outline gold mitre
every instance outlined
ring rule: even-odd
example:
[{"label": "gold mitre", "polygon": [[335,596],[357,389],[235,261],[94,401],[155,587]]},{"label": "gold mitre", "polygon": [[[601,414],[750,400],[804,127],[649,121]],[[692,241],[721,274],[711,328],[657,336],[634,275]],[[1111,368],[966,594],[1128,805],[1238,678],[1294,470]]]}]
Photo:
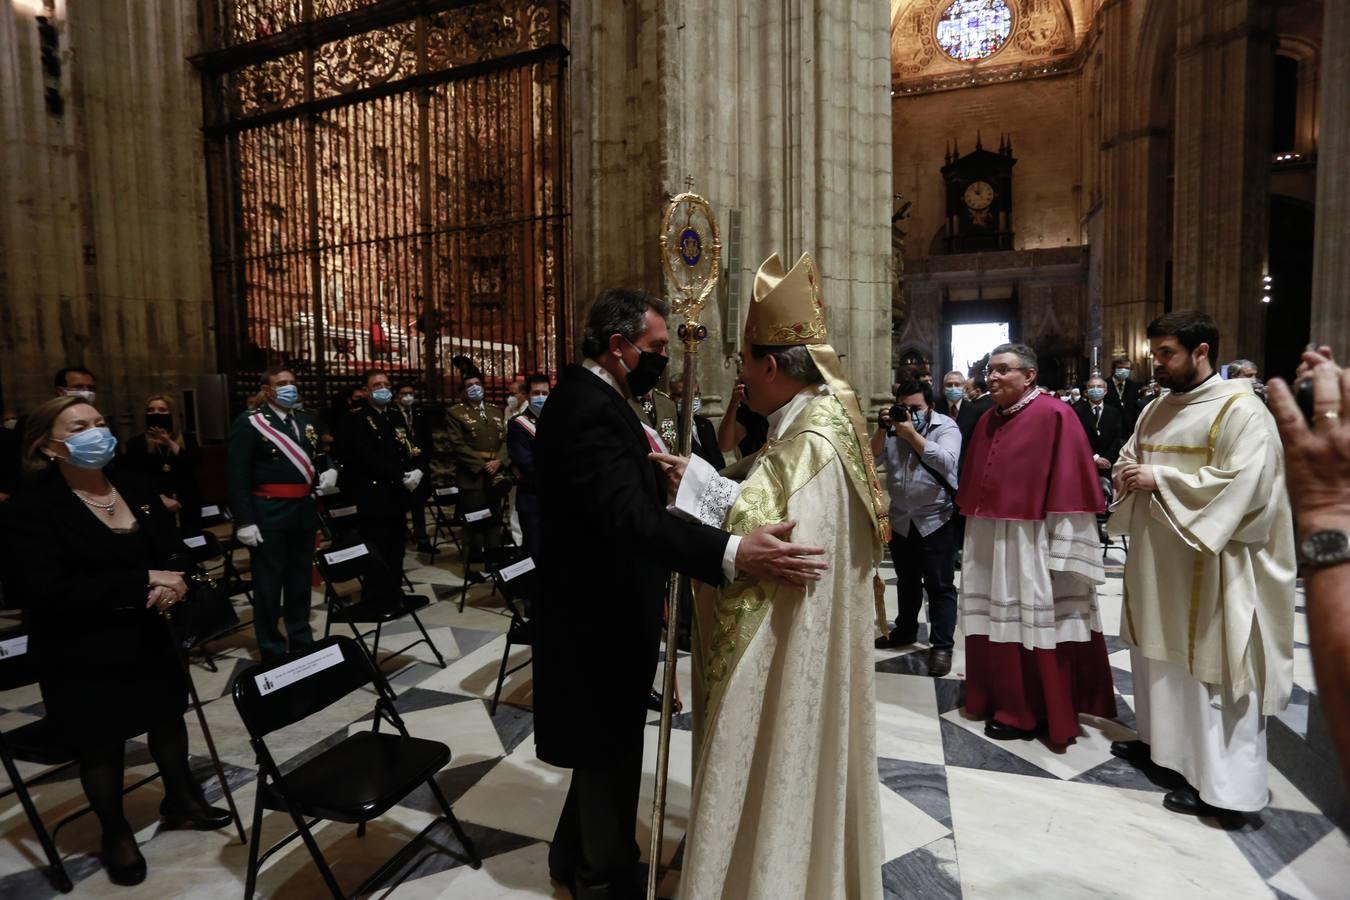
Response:
[{"label": "gold mitre", "polygon": [[756,274],[752,300],[745,324],[744,341],[746,346],[781,346],[822,344],[827,341],[827,332],[820,290],[820,277],[811,255],[803,253],[791,270],[785,273],[780,255],[775,252],[761,264]]}]

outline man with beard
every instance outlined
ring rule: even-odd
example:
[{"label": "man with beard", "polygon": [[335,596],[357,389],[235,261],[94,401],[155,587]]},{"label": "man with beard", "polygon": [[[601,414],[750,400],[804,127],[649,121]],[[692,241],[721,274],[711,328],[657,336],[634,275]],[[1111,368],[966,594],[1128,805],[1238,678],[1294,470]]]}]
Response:
[{"label": "man with beard", "polygon": [[1210,360],[1217,358],[1219,332],[1212,318],[1191,309],[1162,315],[1147,327],[1159,386],[1170,390],[1145,410],[1113,471],[1118,502],[1108,530],[1131,537],[1125,575],[1121,638],[1130,645],[1139,741],[1113,743],[1112,752],[1137,764],[1147,760],[1182,773],[1188,785],[1164,796],[1164,807],[1177,813],[1206,816],[1262,810],[1268,799],[1265,717],[1284,710],[1292,690],[1295,593],[1295,546],[1281,443],[1274,421],[1246,381],[1220,379]]}]

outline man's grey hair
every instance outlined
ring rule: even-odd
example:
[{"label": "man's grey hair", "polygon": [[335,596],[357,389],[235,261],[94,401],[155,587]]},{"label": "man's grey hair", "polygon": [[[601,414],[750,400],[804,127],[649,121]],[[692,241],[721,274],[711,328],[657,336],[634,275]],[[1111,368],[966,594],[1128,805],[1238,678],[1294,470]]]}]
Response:
[{"label": "man's grey hair", "polygon": [[610,337],[617,333],[634,343],[647,329],[646,313],[650,308],[663,318],[669,316],[670,307],[666,300],[639,290],[624,288],[610,288],[602,291],[589,309],[583,336],[582,351],[587,358],[599,358],[608,350]]},{"label": "man's grey hair", "polygon": [[758,360],[770,355],[775,359],[778,369],[784,376],[808,386],[824,383],[824,377],[813,360],[807,347],[802,345],[784,347],[768,346],[752,346],[751,355]]},{"label": "man's grey hair", "polygon": [[1240,370],[1249,368],[1256,372],[1259,369],[1254,362],[1250,360],[1241,358],[1232,361],[1229,365],[1230,371],[1235,370]]},{"label": "man's grey hair", "polygon": [[963,384],[968,378],[967,374],[958,370],[952,370],[943,375],[943,380],[945,383],[946,378],[954,375],[962,379]]},{"label": "man's grey hair", "polygon": [[1038,369],[1038,359],[1036,353],[1030,346],[1020,343],[1006,343],[997,346],[990,353],[990,360],[994,356],[1006,353],[1010,353],[1016,355],[1025,369]]}]

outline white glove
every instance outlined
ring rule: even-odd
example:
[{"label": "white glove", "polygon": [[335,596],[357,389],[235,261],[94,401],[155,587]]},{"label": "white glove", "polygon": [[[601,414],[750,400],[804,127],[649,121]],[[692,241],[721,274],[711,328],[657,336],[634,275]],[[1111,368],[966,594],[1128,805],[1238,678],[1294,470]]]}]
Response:
[{"label": "white glove", "polygon": [[259,527],[255,525],[248,525],[237,529],[236,536],[243,545],[250,547],[256,547],[263,543],[263,539]]},{"label": "white glove", "polygon": [[422,472],[419,470],[413,470],[408,472],[404,473],[402,480],[402,485],[410,492],[416,490],[422,479]]},{"label": "white glove", "polygon": [[317,485],[317,494],[324,495],[337,491],[337,483],[338,473],[336,469],[329,469],[320,473]]}]

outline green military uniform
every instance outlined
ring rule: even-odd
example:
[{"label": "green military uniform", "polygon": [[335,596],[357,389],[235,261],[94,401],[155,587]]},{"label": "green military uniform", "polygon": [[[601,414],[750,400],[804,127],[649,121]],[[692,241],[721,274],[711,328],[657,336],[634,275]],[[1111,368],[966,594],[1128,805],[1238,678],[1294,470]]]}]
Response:
[{"label": "green military uniform", "polygon": [[[460,401],[452,405],[447,412],[448,431],[456,465],[456,486],[460,488],[458,507],[460,514],[489,507],[499,514],[502,501],[510,490],[511,478],[505,436],[504,409],[489,404]],[[494,548],[500,545],[499,529],[490,529],[486,536],[485,547]],[[488,476],[483,467],[492,460],[500,461],[500,465],[495,474]],[[470,534],[471,548],[475,553],[481,551],[477,534]]]},{"label": "green military uniform", "polygon": [[[256,639],[264,660],[310,645],[311,575],[317,525],[315,501],[302,471],[249,421],[259,415],[267,425],[289,437],[306,455],[316,472],[322,471],[322,433],[317,419],[309,413],[291,410],[289,426],[283,413],[269,405],[242,413],[233,423],[227,450],[227,476],[230,502],[236,529],[257,525],[263,541],[250,550]],[[285,640],[276,624],[280,616],[286,624]]]},{"label": "green military uniform", "polygon": [[654,429],[659,434],[671,453],[677,453],[679,448],[678,435],[678,411],[673,398],[658,389],[654,389],[647,395],[641,398],[630,397],[628,402],[640,419]]}]

